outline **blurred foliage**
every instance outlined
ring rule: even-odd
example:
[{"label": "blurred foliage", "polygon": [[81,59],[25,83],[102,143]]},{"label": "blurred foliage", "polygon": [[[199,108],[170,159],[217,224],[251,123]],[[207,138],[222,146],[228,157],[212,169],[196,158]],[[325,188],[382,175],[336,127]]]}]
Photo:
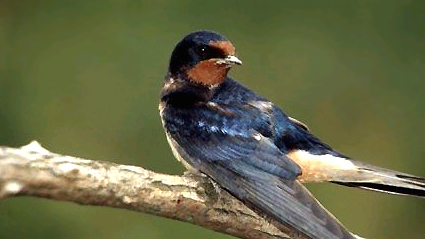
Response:
[{"label": "blurred foliage", "polygon": [[[425,68],[425,2],[420,0],[330,1],[305,0],[301,1],[188,1],[94,0],[90,1],[2,0],[0,4],[0,145],[20,146],[36,139],[49,150],[70,155],[142,166],[159,172],[180,174],[183,169],[170,152],[163,133],[157,111],[158,95],[171,51],[180,38],[195,29],[214,29],[232,40],[244,65],[231,71],[233,76],[281,106],[294,117],[301,119],[320,137],[344,153],[365,161],[425,177],[424,148],[422,144],[425,129],[421,127],[425,114],[423,99]],[[0,203],[0,238],[100,238],[104,239],[121,238],[226,238],[230,237],[188,224],[124,210],[79,205],[33,198],[13,198]],[[425,201],[421,199],[387,195],[326,184],[308,186],[324,205],[355,233],[370,238],[424,238]]]}]

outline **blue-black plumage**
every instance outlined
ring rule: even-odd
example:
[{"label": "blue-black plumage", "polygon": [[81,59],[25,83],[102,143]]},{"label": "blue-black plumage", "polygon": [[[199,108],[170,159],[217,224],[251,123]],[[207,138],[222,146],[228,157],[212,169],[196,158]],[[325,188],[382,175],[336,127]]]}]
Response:
[{"label": "blue-black plumage", "polygon": [[186,167],[197,170],[209,176],[222,187],[255,210],[282,223],[292,229],[294,235],[299,235],[303,238],[321,239],[356,238],[302,186],[301,182],[331,181],[340,184],[405,195],[425,196],[425,180],[418,177],[368,165],[352,159],[334,150],[310,133],[304,124],[288,116],[270,101],[230,78],[227,74],[232,67],[243,63],[236,57],[235,47],[227,39],[216,33],[209,31],[198,31],[188,35],[176,45],[171,57],[169,68],[161,94],[160,114],[167,137],[174,154]]}]

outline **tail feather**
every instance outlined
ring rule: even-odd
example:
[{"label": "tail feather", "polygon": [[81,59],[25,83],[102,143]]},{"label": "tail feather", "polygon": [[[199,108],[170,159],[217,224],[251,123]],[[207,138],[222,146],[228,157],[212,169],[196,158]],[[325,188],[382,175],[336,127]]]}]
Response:
[{"label": "tail feather", "polygon": [[346,179],[337,180],[331,182],[351,187],[357,187],[372,190],[393,194],[406,195],[410,196],[425,197],[425,178],[415,176],[373,166],[364,164],[359,165],[358,172],[354,177],[350,177]]}]

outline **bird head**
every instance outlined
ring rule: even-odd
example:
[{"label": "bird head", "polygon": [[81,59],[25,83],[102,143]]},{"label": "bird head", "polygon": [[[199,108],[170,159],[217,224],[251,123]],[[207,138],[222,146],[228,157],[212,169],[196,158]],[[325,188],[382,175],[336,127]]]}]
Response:
[{"label": "bird head", "polygon": [[228,71],[235,65],[240,65],[243,63],[235,56],[235,48],[232,43],[222,36],[211,31],[201,30],[192,33],[183,38],[175,47],[172,53],[169,66],[169,75],[174,78],[185,79],[195,83],[207,86],[216,85],[221,83],[226,79]]}]

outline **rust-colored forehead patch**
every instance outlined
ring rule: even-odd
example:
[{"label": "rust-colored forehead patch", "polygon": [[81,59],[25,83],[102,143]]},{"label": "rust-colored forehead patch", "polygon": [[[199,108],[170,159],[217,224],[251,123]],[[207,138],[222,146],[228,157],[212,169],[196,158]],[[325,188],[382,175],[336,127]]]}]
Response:
[{"label": "rust-colored forehead patch", "polygon": [[216,48],[221,49],[225,55],[235,55],[235,48],[230,41],[214,41],[209,44],[209,45]]}]

